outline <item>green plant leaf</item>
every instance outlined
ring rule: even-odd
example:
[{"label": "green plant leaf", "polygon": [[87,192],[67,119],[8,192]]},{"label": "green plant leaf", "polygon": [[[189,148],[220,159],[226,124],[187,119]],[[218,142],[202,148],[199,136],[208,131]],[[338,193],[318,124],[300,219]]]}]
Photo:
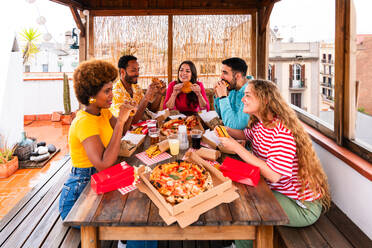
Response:
[{"label": "green plant leaf", "polygon": [[175,180],[177,180],[181,178],[175,175],[171,174],[168,176],[170,177]]}]

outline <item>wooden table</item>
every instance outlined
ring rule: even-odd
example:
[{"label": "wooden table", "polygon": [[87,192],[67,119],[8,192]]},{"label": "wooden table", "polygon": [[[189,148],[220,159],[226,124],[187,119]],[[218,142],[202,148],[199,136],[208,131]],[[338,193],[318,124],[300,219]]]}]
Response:
[{"label": "wooden table", "polygon": [[[158,213],[158,209],[146,195],[136,190],[124,195],[117,191],[113,191],[102,195],[97,195],[88,184],[65,220],[65,225],[81,225],[81,240],[82,248],[91,247],[98,247],[98,240],[234,240],[238,239],[245,240],[255,240],[257,248],[268,248],[273,247],[273,226],[286,224],[290,221],[262,177],[257,187],[246,186],[242,184],[234,183],[241,197],[228,204],[222,204],[200,216],[197,222],[183,229],[179,227],[177,223],[167,226]],[[133,155],[131,158],[125,159],[130,165],[138,165],[142,163]],[[143,151],[148,145],[149,141],[147,139],[137,152]],[[162,163],[173,161],[174,157],[168,161],[163,161]]]}]

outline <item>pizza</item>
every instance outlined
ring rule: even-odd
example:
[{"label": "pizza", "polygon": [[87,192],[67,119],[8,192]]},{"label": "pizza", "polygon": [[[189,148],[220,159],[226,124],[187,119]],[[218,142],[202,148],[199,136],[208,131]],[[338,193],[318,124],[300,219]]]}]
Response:
[{"label": "pizza", "polygon": [[200,127],[199,126],[199,121],[197,117],[193,115],[191,116],[187,116],[189,117],[182,119],[184,118],[173,119],[168,121],[164,123],[161,129],[162,133],[167,136],[171,135],[172,134],[177,134],[179,125],[186,125],[188,134],[192,129]]},{"label": "pizza", "polygon": [[150,181],[153,186],[157,189],[159,193],[165,197],[166,201],[172,204],[176,204],[200,194],[205,191],[213,187],[212,179],[210,173],[203,167],[199,165],[189,162],[183,161],[179,163],[175,162],[169,163],[156,166],[152,171],[150,175]]}]

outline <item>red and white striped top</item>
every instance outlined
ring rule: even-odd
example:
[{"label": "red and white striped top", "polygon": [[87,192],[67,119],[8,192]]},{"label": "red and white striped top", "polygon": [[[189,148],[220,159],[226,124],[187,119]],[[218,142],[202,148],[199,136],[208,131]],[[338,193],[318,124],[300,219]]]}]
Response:
[{"label": "red and white striped top", "polygon": [[296,144],[292,133],[290,130],[283,126],[282,122],[275,119],[272,121],[277,123],[274,128],[265,128],[261,122],[257,122],[251,129],[245,129],[244,132],[247,139],[251,141],[253,154],[259,158],[265,161],[268,166],[274,171],[282,175],[278,182],[273,183],[266,180],[271,189],[279,192],[293,199],[298,200],[312,201],[318,199],[320,195],[314,197],[314,193],[307,188],[304,193],[300,194],[301,183],[298,178],[298,160],[296,150]]}]

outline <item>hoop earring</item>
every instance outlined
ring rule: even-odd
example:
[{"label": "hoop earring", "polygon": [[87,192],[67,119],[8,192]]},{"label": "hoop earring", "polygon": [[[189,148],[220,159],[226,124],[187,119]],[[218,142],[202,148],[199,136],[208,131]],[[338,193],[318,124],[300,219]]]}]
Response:
[{"label": "hoop earring", "polygon": [[89,98],[89,103],[91,104],[96,102],[96,99],[92,97]]}]

